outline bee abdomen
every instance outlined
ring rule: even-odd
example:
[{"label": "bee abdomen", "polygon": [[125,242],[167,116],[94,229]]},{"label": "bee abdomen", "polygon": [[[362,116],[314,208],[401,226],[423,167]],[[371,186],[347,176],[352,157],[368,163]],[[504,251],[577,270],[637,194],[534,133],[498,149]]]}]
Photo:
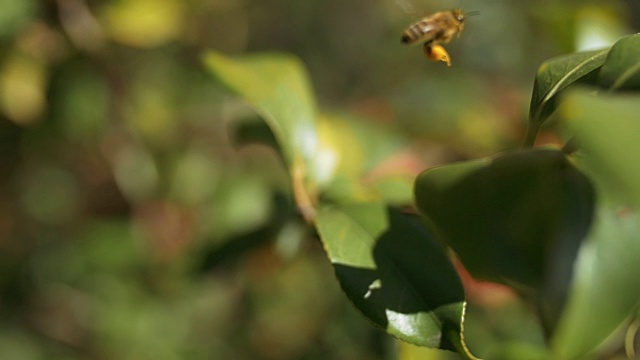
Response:
[{"label": "bee abdomen", "polygon": [[402,35],[401,42],[405,44],[409,44],[415,42],[415,40],[413,40],[412,36],[406,33],[405,33]]},{"label": "bee abdomen", "polygon": [[418,42],[422,40],[426,33],[424,30],[424,24],[418,22],[407,29],[403,34],[401,39],[402,43],[409,44],[413,44]]}]

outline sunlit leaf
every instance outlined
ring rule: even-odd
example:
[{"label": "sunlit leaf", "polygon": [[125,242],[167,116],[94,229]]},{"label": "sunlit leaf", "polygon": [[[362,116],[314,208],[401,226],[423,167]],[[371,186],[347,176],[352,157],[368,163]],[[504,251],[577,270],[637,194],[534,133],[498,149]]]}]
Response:
[{"label": "sunlit leaf", "polygon": [[621,39],[612,46],[603,65],[599,72],[598,81],[599,85],[616,90],[636,90],[640,89],[640,34],[634,34]]},{"label": "sunlit leaf", "polygon": [[321,159],[322,166],[312,169],[318,182],[322,184],[329,184],[335,176],[347,177],[353,180],[358,178],[362,174],[364,160],[367,155],[367,151],[358,135],[358,130],[351,121],[345,117],[336,115],[323,115],[318,118],[318,127],[319,139],[318,154]]},{"label": "sunlit leaf", "polygon": [[405,342],[401,341],[397,341],[398,353],[397,360],[449,360],[452,358],[452,354],[435,349],[428,348],[416,346],[412,344]]},{"label": "sunlit leaf", "polygon": [[288,166],[292,180],[292,189],[298,207],[305,218],[310,221],[315,215],[315,204],[317,197],[317,186],[318,180],[315,174],[324,173],[323,167],[332,167],[332,163],[327,164],[324,158],[318,154],[319,137],[316,121],[316,107],[306,71],[297,58],[282,54],[264,54],[232,59],[210,50],[203,59],[209,69],[224,85],[247,101],[265,120],[273,133]]},{"label": "sunlit leaf", "polygon": [[343,158],[341,172],[349,171],[353,174],[361,175],[365,172],[378,165],[405,145],[404,139],[390,128],[370,121],[370,120],[356,117],[345,114],[330,114],[321,116],[320,122],[324,129],[323,138],[334,143],[334,147],[338,148]]},{"label": "sunlit leaf", "polygon": [[316,219],[319,232],[342,288],[357,308],[368,318],[391,334],[405,341],[422,346],[458,351],[468,357],[473,358],[462,341],[462,326],[465,304],[462,286],[453,266],[442,249],[414,218],[387,208],[381,203],[361,203],[341,206],[329,206],[321,208]]},{"label": "sunlit leaf", "polygon": [[316,124],[316,107],[306,71],[298,59],[292,56],[281,54],[262,54],[232,59],[210,50],[205,56],[205,63],[220,81],[250,104],[265,120],[273,132],[289,164],[293,163],[294,157],[301,156],[305,159],[309,159],[316,154],[318,139]]},{"label": "sunlit leaf", "polygon": [[415,165],[412,158],[403,151],[407,146],[403,138],[386,127],[371,123],[356,117],[341,114],[321,115],[318,120],[319,138],[319,148],[318,153],[322,166],[312,169],[315,177],[323,187],[323,198],[339,202],[366,201],[384,199],[394,204],[407,205],[412,203],[412,193],[411,189],[414,175],[417,171],[411,167]]}]

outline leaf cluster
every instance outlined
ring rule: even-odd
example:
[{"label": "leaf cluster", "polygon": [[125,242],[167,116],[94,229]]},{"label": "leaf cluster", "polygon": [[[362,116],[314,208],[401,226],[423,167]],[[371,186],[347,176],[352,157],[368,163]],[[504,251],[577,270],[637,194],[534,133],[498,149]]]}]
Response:
[{"label": "leaf cluster", "polygon": [[[415,179],[412,193],[406,178],[400,180],[389,175],[366,181],[373,164],[393,154],[397,147],[380,145],[400,143],[379,141],[390,136],[379,129],[367,129],[347,120],[348,116],[322,113],[317,109],[306,72],[296,57],[278,54],[261,54],[233,60],[213,51],[205,55],[206,66],[226,87],[244,99],[265,121],[277,143],[289,173],[292,196],[301,214],[317,231],[345,294],[363,315],[390,334],[411,344],[454,351],[473,360],[464,337],[466,299],[459,267],[454,266],[452,252],[474,278],[509,286],[534,309],[547,342],[536,346],[534,358],[581,359],[591,355],[634,311],[640,297],[640,280],[634,273],[640,246],[637,209],[640,205],[640,167],[633,157],[640,149],[635,137],[640,111],[640,34],[621,39],[609,49],[566,55],[542,63],[535,78],[529,113],[529,128],[522,148],[486,158],[450,164],[426,170]],[[540,128],[556,110],[560,118],[559,127],[572,146],[561,148],[532,148]],[[420,218],[393,205],[415,203]],[[384,190],[390,183],[397,190],[392,197]]]}]

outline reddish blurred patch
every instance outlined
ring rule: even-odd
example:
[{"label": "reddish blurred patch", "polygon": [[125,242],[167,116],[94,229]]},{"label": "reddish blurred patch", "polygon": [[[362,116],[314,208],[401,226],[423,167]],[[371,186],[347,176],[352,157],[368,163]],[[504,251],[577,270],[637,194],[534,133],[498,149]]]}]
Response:
[{"label": "reddish blurred patch", "polygon": [[502,306],[515,300],[517,296],[514,290],[507,286],[491,282],[477,280],[472,277],[457,257],[451,259],[462,281],[467,300],[483,307],[492,308],[497,308]]},{"label": "reddish blurred patch", "polygon": [[148,241],[152,252],[157,260],[164,262],[169,262],[182,253],[190,244],[193,240],[194,234],[195,217],[192,212],[174,203],[167,201],[158,201],[142,204],[134,210],[134,221],[142,230],[144,234],[144,238]]},{"label": "reddish blurred patch", "polygon": [[418,173],[427,167],[427,166],[413,151],[408,150],[396,153],[378,164],[364,176],[364,181],[367,183],[374,183],[379,180],[394,175],[402,175],[417,176]]}]

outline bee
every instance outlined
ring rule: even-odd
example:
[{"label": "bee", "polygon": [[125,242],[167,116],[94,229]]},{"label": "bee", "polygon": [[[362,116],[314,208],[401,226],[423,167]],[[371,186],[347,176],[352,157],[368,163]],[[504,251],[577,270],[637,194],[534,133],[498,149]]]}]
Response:
[{"label": "bee", "polygon": [[409,44],[423,43],[423,51],[429,60],[446,62],[449,67],[451,64],[449,55],[446,51],[440,44],[449,42],[455,36],[460,36],[464,26],[465,14],[459,9],[438,12],[423,18],[417,22],[408,27],[404,32],[401,39],[402,43]]}]

